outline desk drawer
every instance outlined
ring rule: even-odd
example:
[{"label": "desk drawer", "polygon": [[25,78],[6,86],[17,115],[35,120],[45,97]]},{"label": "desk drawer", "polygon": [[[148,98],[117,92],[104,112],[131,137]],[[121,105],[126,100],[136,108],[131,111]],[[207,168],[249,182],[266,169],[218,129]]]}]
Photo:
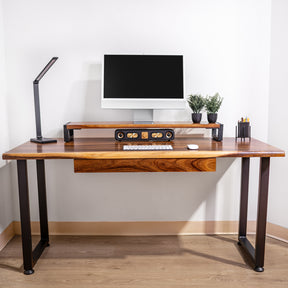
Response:
[{"label": "desk drawer", "polygon": [[82,173],[105,172],[198,172],[209,172],[216,171],[216,158],[200,159],[193,159],[190,158],[186,159],[108,159],[86,160],[74,160],[74,169],[75,173]]}]

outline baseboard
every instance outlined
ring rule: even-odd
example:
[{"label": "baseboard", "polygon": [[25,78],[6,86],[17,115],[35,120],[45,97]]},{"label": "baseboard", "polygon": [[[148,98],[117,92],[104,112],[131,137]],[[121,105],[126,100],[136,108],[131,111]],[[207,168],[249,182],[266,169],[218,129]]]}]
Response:
[{"label": "baseboard", "polygon": [[0,251],[6,246],[9,241],[13,238],[15,234],[14,227],[14,222],[11,222],[5,230],[0,233]]},{"label": "baseboard", "polygon": [[284,227],[268,222],[267,225],[267,235],[271,237],[288,243],[288,229]]},{"label": "baseboard", "polygon": [[[73,235],[118,236],[140,236],[163,235],[188,235],[223,234],[238,234],[238,221],[141,221],[139,222],[49,222],[49,231],[50,235]],[[4,248],[7,243],[12,239],[14,235],[21,235],[21,227],[19,221],[13,221],[0,235],[0,251]],[[288,229],[268,222],[267,225],[267,235],[274,238],[288,243]],[[40,233],[39,221],[31,222],[31,230],[33,235],[39,235]],[[256,221],[248,221],[247,228],[247,233],[255,233],[256,227]]]},{"label": "baseboard", "polygon": [[[234,234],[238,232],[238,221],[141,221],[139,222],[49,222],[49,231],[50,235],[100,235],[104,236],[109,235],[115,236],[119,235],[126,236],[135,236],[142,235],[140,236],[163,235],[181,235],[214,234]],[[32,222],[31,227],[32,233],[35,235],[40,235],[39,222]],[[248,233],[255,233],[255,221],[249,221],[248,226]],[[20,235],[20,222],[14,222],[14,228],[15,234]]]}]

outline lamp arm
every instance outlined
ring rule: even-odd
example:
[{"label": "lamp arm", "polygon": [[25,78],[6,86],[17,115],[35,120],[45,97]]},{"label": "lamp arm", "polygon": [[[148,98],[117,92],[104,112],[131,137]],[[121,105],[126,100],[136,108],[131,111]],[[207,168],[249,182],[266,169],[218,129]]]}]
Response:
[{"label": "lamp arm", "polygon": [[33,82],[34,98],[35,117],[36,127],[36,135],[38,139],[41,139],[42,137],[41,125],[40,108],[39,90],[39,86],[38,82]]}]

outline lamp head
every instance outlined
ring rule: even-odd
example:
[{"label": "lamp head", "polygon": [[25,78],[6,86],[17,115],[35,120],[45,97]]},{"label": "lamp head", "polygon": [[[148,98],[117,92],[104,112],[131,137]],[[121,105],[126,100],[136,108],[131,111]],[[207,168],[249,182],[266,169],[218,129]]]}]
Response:
[{"label": "lamp head", "polygon": [[38,84],[39,82],[46,73],[52,66],[56,61],[57,61],[58,57],[53,57],[40,73],[33,82],[34,84]]}]

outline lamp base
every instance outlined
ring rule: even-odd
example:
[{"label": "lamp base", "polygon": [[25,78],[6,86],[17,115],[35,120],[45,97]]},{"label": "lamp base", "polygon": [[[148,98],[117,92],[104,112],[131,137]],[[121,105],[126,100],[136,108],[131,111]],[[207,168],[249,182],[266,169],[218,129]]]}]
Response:
[{"label": "lamp base", "polygon": [[31,138],[30,141],[31,142],[42,144],[51,143],[55,143],[58,141],[55,139],[48,138],[40,137],[42,138],[38,137],[40,138]]}]

